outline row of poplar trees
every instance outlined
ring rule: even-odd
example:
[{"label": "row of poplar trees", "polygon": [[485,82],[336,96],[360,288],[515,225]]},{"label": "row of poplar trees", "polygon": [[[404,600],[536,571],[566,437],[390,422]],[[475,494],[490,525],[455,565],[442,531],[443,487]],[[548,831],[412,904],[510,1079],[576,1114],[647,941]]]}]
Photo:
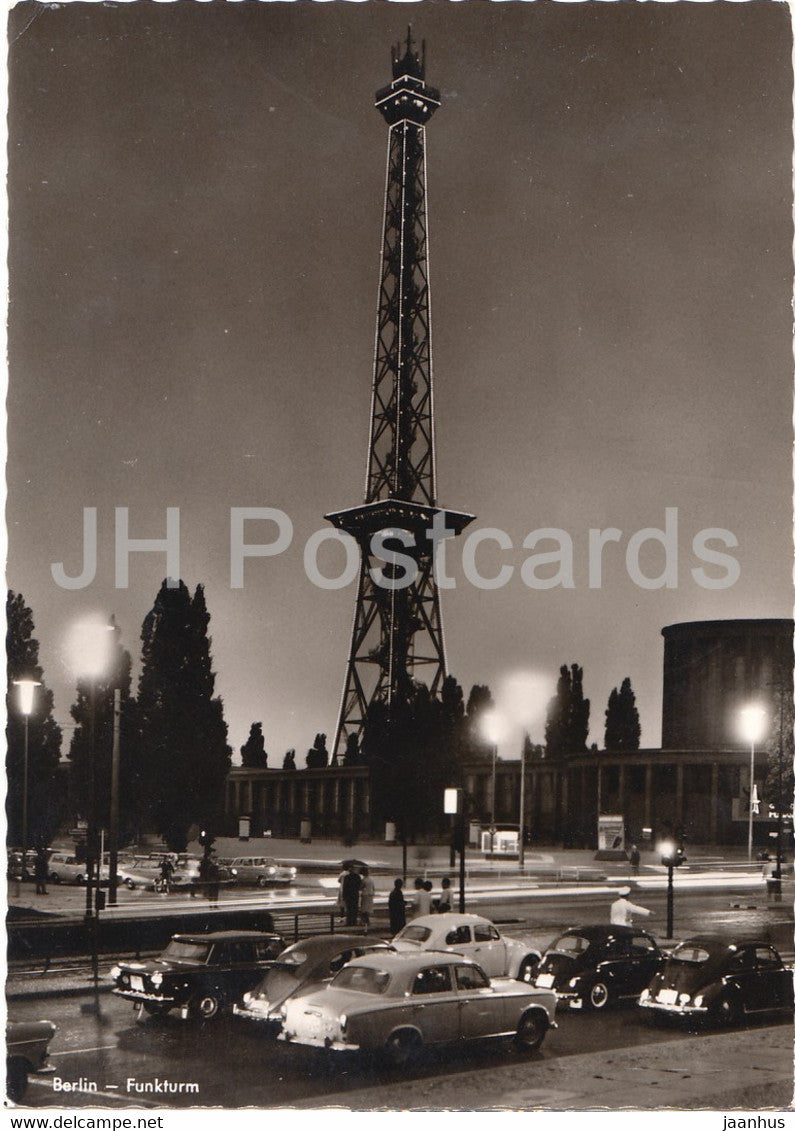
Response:
[{"label": "row of poplar trees", "polygon": [[[218,830],[222,814],[224,780],[232,761],[221,699],[215,695],[208,613],[202,585],[191,594],[185,583],[164,581],[141,629],[141,671],[136,693],[132,694],[131,657],[115,629],[105,673],[95,681],[79,680],[71,714],[75,724],[69,749],[71,795],[79,816],[86,797],[93,714],[96,819],[99,826],[109,828],[115,691],[120,691],[120,751],[119,814],[121,843],[139,839],[143,831],[156,831],[175,852],[185,849],[192,825]],[[8,631],[8,834],[11,843],[20,843],[22,770],[24,732],[11,681],[25,675],[40,681],[29,725],[29,844],[46,843],[62,818],[62,788],[57,773],[60,730],[52,719],[52,694],[44,684],[31,612],[20,594],[9,593],[7,605]]]}]

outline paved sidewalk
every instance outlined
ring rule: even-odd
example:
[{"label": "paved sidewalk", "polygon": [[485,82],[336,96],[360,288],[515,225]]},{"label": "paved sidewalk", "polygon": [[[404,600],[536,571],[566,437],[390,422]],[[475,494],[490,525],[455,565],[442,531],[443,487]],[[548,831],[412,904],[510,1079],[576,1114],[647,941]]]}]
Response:
[{"label": "paved sidewalk", "polygon": [[[785,1025],[721,1034],[706,1034],[648,1045],[556,1057],[554,1049],[555,1033],[549,1035],[539,1057],[513,1057],[503,1066],[490,1069],[487,1078],[480,1070],[412,1080],[409,1088],[404,1081],[345,1093],[345,1110],[522,1110],[652,1110],[656,1109],[733,1111],[792,1110],[792,1028]],[[299,1108],[318,1107],[317,1100],[294,1105]]]}]

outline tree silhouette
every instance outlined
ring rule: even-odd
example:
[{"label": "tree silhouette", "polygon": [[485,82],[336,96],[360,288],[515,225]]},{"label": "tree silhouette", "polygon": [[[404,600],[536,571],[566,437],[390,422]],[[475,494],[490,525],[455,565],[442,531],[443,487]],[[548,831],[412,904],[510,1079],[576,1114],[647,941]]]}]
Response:
[{"label": "tree silhouette", "polygon": [[247,741],[240,748],[243,767],[262,768],[267,768],[267,759],[261,722],[253,722],[251,726]]},{"label": "tree silhouette", "polygon": [[620,690],[613,688],[610,694],[605,715],[605,733],[604,744],[605,750],[638,750],[640,746],[641,727],[634,694],[629,677],[625,677],[621,684]]},{"label": "tree silhouette", "polygon": [[22,595],[8,590],[6,607],[7,619],[6,651],[7,655],[6,731],[7,751],[6,758],[7,788],[6,807],[8,844],[21,844],[24,779],[24,742],[25,720],[20,708],[18,689],[13,685],[16,679],[33,679],[41,685],[34,690],[33,708],[28,720],[28,846],[47,845],[58,825],[64,801],[63,791],[57,777],[62,733],[52,716],[53,695],[46,685],[39,659],[39,642],[33,637],[34,625],[32,610],[26,605]]},{"label": "tree silhouette", "polygon": [[573,664],[570,671],[566,665],[561,667],[556,692],[548,704],[545,731],[545,739],[547,758],[557,758],[571,752],[586,751],[589,724],[590,700],[583,698],[583,671],[579,665]]},{"label": "tree silhouette", "polygon": [[138,718],[141,771],[146,775],[149,818],[173,850],[182,850],[186,846],[188,830],[193,822],[208,830],[218,827],[221,817],[223,783],[230,764],[231,751],[226,742],[227,731],[221,698],[214,697],[215,676],[212,667],[208,629],[210,619],[201,584],[192,597],[182,580],[171,588],[165,580],[142,627],[143,663],[138,692]]}]

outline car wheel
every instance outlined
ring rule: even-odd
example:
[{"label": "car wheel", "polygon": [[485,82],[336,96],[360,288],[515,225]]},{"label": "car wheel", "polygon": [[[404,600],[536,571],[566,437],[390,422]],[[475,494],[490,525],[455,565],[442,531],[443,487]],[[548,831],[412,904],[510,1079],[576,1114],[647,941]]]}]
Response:
[{"label": "car wheel", "polygon": [[539,956],[528,955],[521,962],[517,975],[517,980],[528,983],[530,982],[533,972],[539,960]]},{"label": "car wheel", "polygon": [[403,1029],[392,1033],[388,1039],[385,1048],[386,1055],[390,1063],[395,1067],[402,1068],[407,1066],[418,1054],[422,1045],[420,1034],[414,1029]]},{"label": "car wheel", "polygon": [[610,1002],[610,991],[608,986],[605,982],[597,981],[591,988],[589,995],[589,1002],[592,1008],[597,1009],[605,1008]]},{"label": "car wheel", "polygon": [[28,1078],[28,1068],[26,1062],[18,1058],[7,1059],[7,1095],[15,1103],[21,1102],[27,1090]]},{"label": "car wheel", "polygon": [[135,890],[137,884],[132,879],[128,878],[124,881],[126,887],[130,890]]},{"label": "car wheel", "polygon": [[56,872],[52,872],[49,877],[49,881],[55,884],[59,884],[61,881],[60,875]]},{"label": "car wheel", "polygon": [[715,1016],[719,1023],[723,1025],[733,1025],[738,1021],[741,1013],[741,1008],[740,1003],[735,996],[728,994],[723,994],[716,1003],[714,1008]]},{"label": "car wheel", "polygon": [[220,993],[216,990],[212,990],[201,993],[194,998],[191,1007],[191,1013],[197,1019],[205,1021],[215,1019],[223,1010],[224,1002]]},{"label": "car wheel", "polygon": [[83,885],[84,883],[84,878],[82,874],[78,874],[75,878],[75,883],[78,885]]},{"label": "car wheel", "polygon": [[268,886],[268,880],[266,876],[260,875],[257,881],[259,887],[264,888]]},{"label": "car wheel", "polygon": [[522,1052],[529,1053],[537,1051],[542,1044],[548,1028],[548,1020],[546,1016],[541,1010],[533,1009],[524,1014],[519,1023],[514,1039],[515,1044]]}]

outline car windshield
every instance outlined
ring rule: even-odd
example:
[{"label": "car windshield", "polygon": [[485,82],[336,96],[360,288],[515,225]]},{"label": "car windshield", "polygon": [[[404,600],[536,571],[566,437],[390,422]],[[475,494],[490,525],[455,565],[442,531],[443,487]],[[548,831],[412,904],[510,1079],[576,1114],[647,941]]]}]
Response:
[{"label": "car windshield", "polygon": [[582,936],[570,934],[565,934],[559,938],[553,945],[552,950],[566,954],[577,955],[584,953],[590,945],[590,941]]},{"label": "car windshield", "polygon": [[166,961],[177,961],[197,963],[205,963],[209,953],[209,944],[177,939],[171,939],[161,958]]},{"label": "car windshield", "polygon": [[308,956],[305,950],[299,945],[286,948],[278,957],[278,961],[280,965],[298,967],[307,961]]},{"label": "car windshield", "polygon": [[342,988],[368,994],[383,994],[389,982],[389,974],[385,971],[367,966],[347,966],[342,969],[333,980],[332,984],[334,988]]},{"label": "car windshield", "polygon": [[420,944],[430,938],[431,932],[429,928],[422,926],[409,924],[401,930],[394,941],[409,942]]},{"label": "car windshield", "polygon": [[690,944],[682,944],[673,951],[671,956],[672,960],[683,963],[700,964],[705,963],[709,958],[709,953],[706,949]]}]

